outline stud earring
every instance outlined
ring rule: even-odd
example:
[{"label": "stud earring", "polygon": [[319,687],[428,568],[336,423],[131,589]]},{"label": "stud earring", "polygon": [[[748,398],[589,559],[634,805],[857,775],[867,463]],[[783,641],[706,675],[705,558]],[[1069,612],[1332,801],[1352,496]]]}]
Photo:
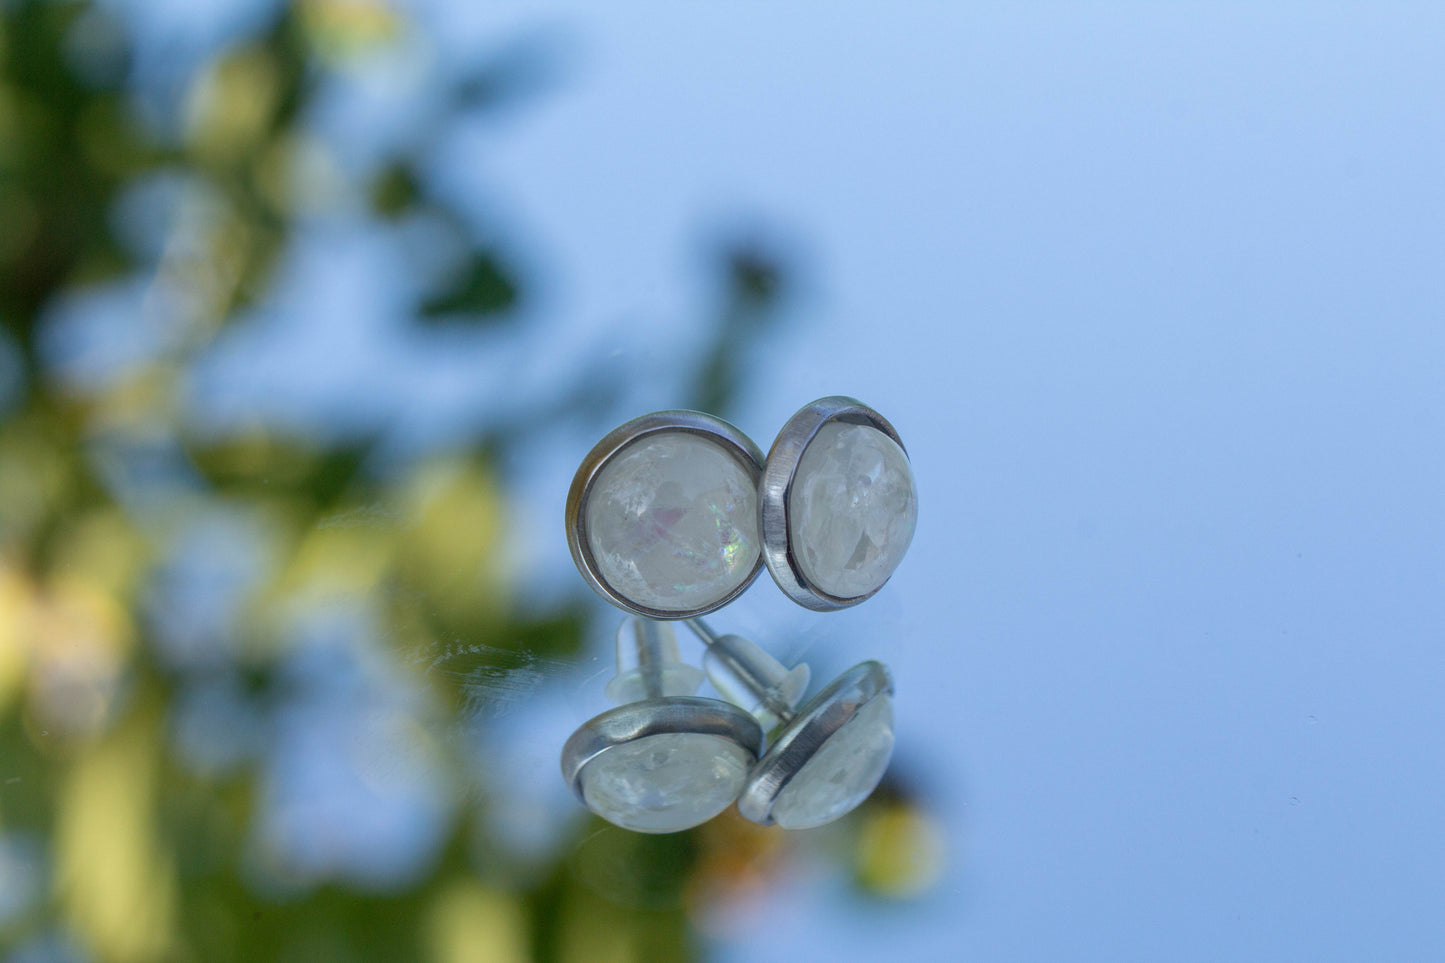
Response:
[{"label": "stud earring", "polygon": [[693,695],[704,678],[701,669],[680,662],[672,625],[631,617],[619,627],[616,641],[618,673],[605,689],[609,699],[622,704],[587,721],[565,743],[560,761],[564,780],[588,809],[621,828],[647,833],[670,833],[690,828],[712,819],[736,800],[762,747],[763,735],[759,722],[734,704]]},{"label": "stud earring", "polygon": [[739,689],[764,709],[763,719],[776,719],[782,726],[771,733],[769,747],[748,774],[737,803],[741,815],[763,826],[774,823],[786,829],[805,829],[827,824],[858,807],[876,788],[890,761],[894,744],[892,695],[893,683],[885,665],[868,660],[846,671],[799,709],[792,707],[801,691],[796,684],[796,668],[790,672],[755,644],[734,635],[718,635],[698,617],[686,622],[708,647],[709,678],[725,696]]},{"label": "stud earring", "polygon": [[741,595],[762,568],[757,493],[763,465],[762,453],[747,436],[723,420],[694,411],[672,410],[652,413],[628,422],[606,435],[585,457],[574,478],[566,505],[567,540],[574,560],[587,583],[609,601],[631,613],[654,619],[683,619],[711,612]]},{"label": "stud earring", "polygon": [[791,599],[812,610],[829,611],[852,606],[872,596],[888,581],[910,545],[916,524],[917,494],[909,459],[893,426],[877,412],[849,396],[830,396],[803,407],[783,426],[766,459],[759,491],[761,533],[765,563],[776,582]]}]

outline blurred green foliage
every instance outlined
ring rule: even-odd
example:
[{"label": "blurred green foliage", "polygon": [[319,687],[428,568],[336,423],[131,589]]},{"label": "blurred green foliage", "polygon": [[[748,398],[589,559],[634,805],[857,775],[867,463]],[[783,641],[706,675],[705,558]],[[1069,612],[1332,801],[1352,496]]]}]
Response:
[{"label": "blurred green foliage", "polygon": [[[0,947],[72,944],[94,960],[682,960],[699,953],[699,908],[767,877],[788,848],[778,835],[730,817],[678,837],[640,837],[591,821],[542,868],[517,862],[488,821],[487,788],[457,734],[476,719],[487,680],[577,655],[590,610],[581,597],[541,614],[519,608],[506,549],[509,493],[498,468],[523,432],[604,408],[618,386],[593,382],[483,429],[465,448],[379,464],[377,439],[318,441],[258,423],[223,435],[195,433],[186,422],[180,390],[198,358],[240,311],[264,298],[309,202],[297,185],[323,149],[306,125],[319,82],[413,29],[394,10],[371,0],[299,0],[223,50],[196,75],[166,123],[142,122],[136,110],[129,25],[86,3],[21,0],[0,5],[0,323],[19,360],[21,388],[0,423],[0,839],[38,841],[38,857],[0,865]],[[260,714],[287,700],[293,613],[338,602],[369,611],[390,672],[423,696],[394,714],[399,739],[457,780],[439,853],[405,883],[369,888],[339,877],[278,888],[257,879],[258,823],[265,807],[256,769],[285,733],[253,721],[258,746],[242,764],[201,772],[176,749],[174,718],[189,695],[219,678],[239,680],[240,697]],[[410,318],[420,331],[439,322],[510,321],[530,291],[507,252],[481,240],[419,174],[439,132],[434,129],[358,184],[332,170],[330,189],[362,199],[376,224],[396,226],[421,213],[447,226],[468,248]],[[226,623],[225,666],[168,657],[158,644],[152,601],[179,531],[216,511],[243,520],[264,548],[262,570]],[[65,381],[46,365],[42,331],[56,298],[126,278],[185,295],[184,331],[153,358],[113,380]],[[739,243],[719,253],[726,284],[691,403],[724,413],[740,382],[740,352],[773,324],[786,277],[763,247]],[[200,244],[146,258],[117,233],[117,205],[127,190],[153,175],[180,172],[206,187]],[[435,123],[443,127],[536,93],[546,76],[524,49],[500,52],[447,92]],[[97,441],[157,445],[180,461],[186,482],[141,508],[108,471]]]}]

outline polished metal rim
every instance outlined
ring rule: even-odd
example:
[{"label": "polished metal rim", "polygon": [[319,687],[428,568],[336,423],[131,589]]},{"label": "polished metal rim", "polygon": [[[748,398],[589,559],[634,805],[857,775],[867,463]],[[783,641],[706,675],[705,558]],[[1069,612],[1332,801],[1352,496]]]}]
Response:
[{"label": "polished metal rim", "polygon": [[605,599],[626,611],[657,620],[685,619],[707,614],[729,603],[749,587],[762,569],[762,553],[751,571],[737,587],[722,598],[706,606],[684,610],[658,610],[635,602],[614,589],[601,574],[589,544],[584,507],[597,477],[605,466],[629,446],[646,437],[667,432],[683,432],[702,436],[716,443],[743,465],[757,485],[762,477],[764,458],[758,446],[740,430],[723,420],[704,413],[687,410],[664,410],[641,416],[616,428],[595,445],[583,460],[573,480],[566,503],[566,526],[568,543],[574,562],[586,582]]},{"label": "polished metal rim", "polygon": [[829,739],[873,699],[893,692],[892,679],[885,665],[875,661],[865,661],[846,671],[805,705],[794,719],[783,728],[768,750],[751,771],[737,804],[740,813],[749,820],[764,825],[773,824],[771,812],[777,797],[790,781]]},{"label": "polished metal rim", "polygon": [[584,723],[565,743],[561,757],[562,776],[578,799],[585,803],[581,782],[581,774],[586,764],[612,748],[652,735],[690,733],[718,736],[735,742],[756,758],[762,748],[763,734],[757,721],[742,709],[720,700],[689,696],[681,696],[633,702],[604,712]]},{"label": "polished metal rim", "polygon": [[805,405],[785,424],[772,445],[764,464],[759,492],[759,521],[763,546],[763,558],[777,585],[794,601],[814,611],[832,611],[852,606],[868,599],[886,584],[887,578],[867,594],[846,598],[833,596],[810,582],[802,572],[792,548],[788,503],[799,463],[808,445],[824,425],[838,421],[871,427],[887,435],[907,453],[895,429],[882,415],[858,400],[845,396],[830,396]]}]

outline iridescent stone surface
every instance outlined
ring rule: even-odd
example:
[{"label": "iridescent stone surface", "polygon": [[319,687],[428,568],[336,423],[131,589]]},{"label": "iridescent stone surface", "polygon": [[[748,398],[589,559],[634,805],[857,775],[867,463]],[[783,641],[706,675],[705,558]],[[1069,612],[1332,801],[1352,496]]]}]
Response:
[{"label": "iridescent stone surface", "polygon": [[585,764],[580,775],[584,799],[591,809],[615,825],[644,833],[671,833],[702,824],[722,812],[737,799],[754,758],[745,748],[723,737],[699,733],[677,733],[648,736],[608,750]]},{"label": "iridescent stone surface", "polygon": [[594,481],[584,512],[589,546],[602,578],[618,593],[647,608],[677,613],[699,609],[720,601],[747,581],[759,559],[756,479],[725,448],[698,435],[678,431],[650,435],[636,441],[610,460]]},{"label": "iridescent stone surface", "polygon": [[894,746],[892,699],[886,692],[875,697],[839,728],[779,792],[771,811],[774,822],[786,829],[804,829],[823,825],[851,811],[872,793],[884,774]]},{"label": "iridescent stone surface", "polygon": [[802,575],[815,587],[836,598],[857,598],[882,587],[905,555],[913,536],[917,514],[917,495],[908,459],[899,445],[882,432],[870,427],[833,421],[820,428],[799,459],[789,499],[790,545]]}]

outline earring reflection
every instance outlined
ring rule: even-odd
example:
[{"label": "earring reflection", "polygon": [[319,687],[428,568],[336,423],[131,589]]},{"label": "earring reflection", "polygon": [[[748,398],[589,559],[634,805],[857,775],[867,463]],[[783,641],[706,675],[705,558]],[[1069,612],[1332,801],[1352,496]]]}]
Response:
[{"label": "earring reflection", "polygon": [[755,644],[734,635],[718,635],[700,618],[685,621],[708,647],[709,678],[726,697],[739,690],[745,694],[740,704],[754,706],[754,713],[765,726],[774,725],[768,749],[748,775],[738,800],[738,810],[746,818],[763,825],[775,823],[789,830],[822,826],[852,811],[875,790],[894,751],[892,681],[886,666],[868,660],[847,670],[802,707],[793,709],[807,682],[806,666],[798,666],[790,672]]},{"label": "earring reflection", "polygon": [[762,746],[762,729],[756,720],[734,704],[694,696],[704,673],[679,661],[675,634],[670,624],[630,617],[618,628],[617,643],[618,675],[607,685],[607,697],[622,704],[585,722],[564,745],[561,761],[563,777],[579,799],[596,814],[622,828],[648,833],[670,833],[697,826],[722,812],[738,797]]}]

